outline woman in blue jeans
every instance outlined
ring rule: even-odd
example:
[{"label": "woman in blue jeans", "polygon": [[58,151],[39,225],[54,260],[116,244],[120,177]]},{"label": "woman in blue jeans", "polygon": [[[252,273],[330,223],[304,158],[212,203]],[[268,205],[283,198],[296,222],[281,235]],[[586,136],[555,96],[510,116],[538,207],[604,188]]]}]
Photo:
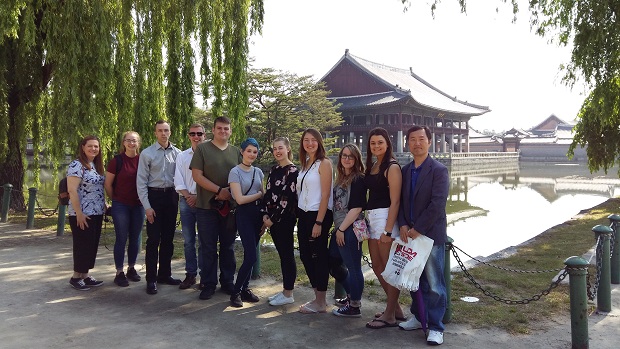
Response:
[{"label": "woman in blue jeans", "polygon": [[[127,131],[122,135],[119,153],[107,165],[104,187],[108,197],[112,198],[112,215],[116,237],[114,248],[114,257],[116,272],[114,283],[121,287],[129,286],[129,280],[137,282],[142,279],[135,269],[135,265],[140,249],[140,239],[145,216],[145,211],[138,197],[136,183],[136,179],[141,141],[139,134],[133,131]],[[125,248],[127,246],[128,267],[126,275],[123,271]]]},{"label": "woman in blue jeans", "polygon": [[337,168],[337,175],[333,192],[334,203],[333,210],[335,232],[330,239],[335,239],[343,262],[348,270],[348,276],[341,282],[347,293],[348,300],[339,309],[335,309],[331,312],[336,316],[349,317],[361,317],[361,298],[364,286],[364,279],[361,267],[362,243],[358,241],[353,229],[353,223],[358,220],[363,220],[366,203],[366,188],[364,182],[364,166],[359,148],[353,144],[347,144],[340,150]]},{"label": "woman in blue jeans", "polygon": [[263,195],[263,188],[262,184],[264,176],[261,170],[252,166],[258,155],[259,146],[255,138],[247,138],[241,145],[242,162],[231,169],[228,180],[233,198],[238,205],[235,214],[238,231],[242,242],[244,253],[243,263],[239,269],[230,302],[233,307],[243,307],[243,301],[252,302],[258,302],[259,298],[249,289],[249,284],[252,268],[257,259],[256,251],[258,244],[262,225],[261,202]]}]

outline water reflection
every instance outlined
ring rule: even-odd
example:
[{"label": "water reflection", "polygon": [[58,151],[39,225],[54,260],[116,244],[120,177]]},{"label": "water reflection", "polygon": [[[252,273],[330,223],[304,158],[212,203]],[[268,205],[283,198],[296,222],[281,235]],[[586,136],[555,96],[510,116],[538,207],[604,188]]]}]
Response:
[{"label": "water reflection", "polygon": [[[487,256],[506,248],[526,241],[553,226],[568,220],[580,211],[594,206],[614,196],[620,185],[616,170],[611,170],[609,174],[599,173],[590,174],[585,164],[558,165],[552,164],[521,164],[519,169],[488,175],[477,175],[469,176],[462,174],[451,178],[451,188],[448,203],[448,234],[455,240],[454,244],[472,256]],[[467,256],[461,256],[463,260],[469,260]],[[453,258],[452,266],[456,265]],[[584,231],[584,238],[588,236]]]}]

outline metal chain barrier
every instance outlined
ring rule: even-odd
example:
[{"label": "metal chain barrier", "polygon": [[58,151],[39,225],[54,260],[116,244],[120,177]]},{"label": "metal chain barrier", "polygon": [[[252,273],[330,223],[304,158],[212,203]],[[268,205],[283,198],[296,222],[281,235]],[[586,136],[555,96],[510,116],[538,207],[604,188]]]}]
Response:
[{"label": "metal chain barrier", "polygon": [[[520,273],[545,273],[558,272],[563,270],[564,268],[553,269],[545,270],[520,270],[507,268],[496,265],[483,261],[471,256],[456,246],[452,245],[452,249],[456,249],[464,254],[471,259],[481,264],[498,269],[511,272]],[[454,254],[456,258],[456,251],[453,250],[453,254]]]},{"label": "metal chain barrier", "polygon": [[602,236],[599,236],[597,240],[596,249],[596,277],[595,282],[596,283],[592,284],[590,278],[590,273],[588,272],[586,276],[587,288],[587,294],[590,301],[594,300],[597,294],[598,289],[600,282],[602,266],[602,257],[603,241]]},{"label": "metal chain barrier", "polygon": [[[57,204],[56,208],[52,209],[47,208],[43,208],[40,203],[39,200],[38,196],[37,196],[35,201],[37,206],[38,211],[43,215],[47,217],[51,217],[55,215],[58,211],[59,205]],[[48,212],[45,211],[47,210]]]},{"label": "metal chain barrier", "polygon": [[610,223],[610,227],[614,233],[610,234],[610,258],[613,257],[614,248],[616,236],[615,235],[617,234],[615,234],[617,227],[617,225],[614,221],[611,225]]},{"label": "metal chain barrier", "polygon": [[[563,281],[568,273],[567,268],[559,269],[558,270],[564,270],[558,277],[556,281],[552,282],[549,287],[538,294],[533,295],[532,297],[519,300],[515,300],[505,299],[492,293],[482,287],[468,271],[458,255],[456,246],[452,245],[452,253],[464,274],[472,283],[472,284],[484,294],[494,299],[494,300],[502,302],[509,305],[522,304],[527,304],[533,301],[537,301],[544,296],[546,296]],[[510,269],[499,267],[501,269],[510,271]],[[550,270],[546,272],[555,272],[556,270]],[[484,263],[488,266],[490,264]],[[517,272],[523,272],[522,270]],[[463,251],[459,249],[459,251]]]}]

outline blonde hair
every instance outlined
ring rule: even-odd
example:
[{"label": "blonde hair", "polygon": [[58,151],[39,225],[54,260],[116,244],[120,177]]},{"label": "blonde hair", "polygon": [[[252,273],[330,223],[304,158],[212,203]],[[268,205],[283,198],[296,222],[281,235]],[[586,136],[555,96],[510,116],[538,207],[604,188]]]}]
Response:
[{"label": "blonde hair", "polygon": [[126,148],[124,142],[128,134],[135,134],[137,141],[137,146],[136,151],[139,155],[139,148],[141,144],[141,138],[139,134],[137,132],[133,131],[127,131],[122,134],[120,144],[119,150],[119,154],[122,154],[126,152]]},{"label": "blonde hair", "polygon": [[287,155],[288,159],[292,162],[293,161],[293,157],[290,141],[287,137],[276,137],[272,142],[272,146],[277,142],[283,142],[285,146],[287,149]]}]

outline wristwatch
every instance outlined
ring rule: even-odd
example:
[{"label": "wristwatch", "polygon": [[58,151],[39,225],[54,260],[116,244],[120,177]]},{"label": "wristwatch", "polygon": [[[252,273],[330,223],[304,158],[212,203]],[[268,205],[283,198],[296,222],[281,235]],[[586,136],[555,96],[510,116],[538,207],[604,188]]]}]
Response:
[{"label": "wristwatch", "polygon": [[315,225],[322,226],[323,222],[321,221],[317,221],[319,220],[315,221]]},{"label": "wristwatch", "polygon": [[392,233],[387,231],[386,229],[384,232],[384,233],[386,236],[391,237],[392,235]]}]

